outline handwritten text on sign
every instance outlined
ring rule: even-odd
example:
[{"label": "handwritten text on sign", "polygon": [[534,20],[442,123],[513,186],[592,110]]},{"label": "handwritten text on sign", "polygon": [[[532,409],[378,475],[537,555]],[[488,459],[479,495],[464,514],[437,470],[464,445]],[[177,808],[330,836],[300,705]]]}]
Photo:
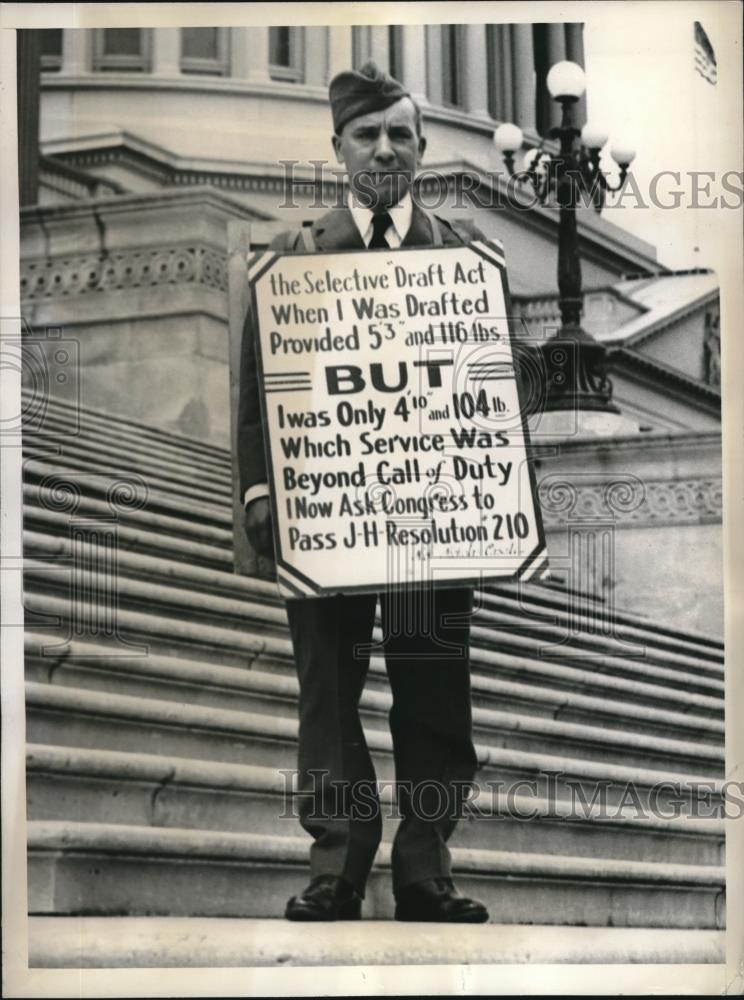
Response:
[{"label": "handwritten text on sign", "polygon": [[279,583],[287,593],[306,594],[378,589],[433,579],[437,582],[480,582],[545,567],[544,548],[519,403],[507,317],[502,255],[494,243],[451,248],[279,256],[267,252],[251,266],[263,385],[267,448],[271,470]]}]

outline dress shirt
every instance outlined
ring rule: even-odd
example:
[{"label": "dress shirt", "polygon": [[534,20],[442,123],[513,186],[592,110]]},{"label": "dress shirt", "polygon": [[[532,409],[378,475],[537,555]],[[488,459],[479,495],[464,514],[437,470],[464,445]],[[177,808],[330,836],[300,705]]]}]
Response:
[{"label": "dress shirt", "polygon": [[[412,200],[408,191],[399,202],[387,210],[393,224],[388,227],[384,235],[389,247],[396,249],[400,247],[411,225],[412,211]],[[365,245],[368,247],[373,235],[373,212],[368,208],[356,204],[350,191],[346,202]]]}]

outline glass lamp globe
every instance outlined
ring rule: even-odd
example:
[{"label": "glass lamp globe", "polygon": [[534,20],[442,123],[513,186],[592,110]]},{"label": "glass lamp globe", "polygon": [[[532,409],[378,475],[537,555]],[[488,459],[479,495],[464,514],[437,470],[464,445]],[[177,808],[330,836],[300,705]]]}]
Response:
[{"label": "glass lamp globe", "polygon": [[523,134],[521,129],[516,125],[509,123],[503,123],[497,127],[494,133],[494,142],[497,148],[503,152],[508,153],[513,153],[522,147],[523,139]]},{"label": "glass lamp globe", "polygon": [[622,167],[626,167],[632,162],[636,155],[634,147],[625,142],[615,142],[611,148],[610,154],[615,162]]},{"label": "glass lamp globe", "polygon": [[569,61],[561,61],[554,64],[548,72],[546,81],[548,89],[552,97],[557,100],[566,99],[579,99],[585,91],[585,75],[583,69],[576,63]]},{"label": "glass lamp globe", "polygon": [[600,128],[595,126],[591,123],[586,123],[581,131],[581,139],[584,146],[591,150],[598,150],[602,148],[608,140],[608,134]]}]

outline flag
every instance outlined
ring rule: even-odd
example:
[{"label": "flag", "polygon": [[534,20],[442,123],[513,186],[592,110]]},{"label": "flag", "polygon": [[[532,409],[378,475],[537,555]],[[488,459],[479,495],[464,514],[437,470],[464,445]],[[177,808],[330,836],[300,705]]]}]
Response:
[{"label": "flag", "polygon": [[700,22],[694,21],[694,54],[695,70],[710,83],[715,85],[717,81],[717,67],[714,50],[707,35]]}]

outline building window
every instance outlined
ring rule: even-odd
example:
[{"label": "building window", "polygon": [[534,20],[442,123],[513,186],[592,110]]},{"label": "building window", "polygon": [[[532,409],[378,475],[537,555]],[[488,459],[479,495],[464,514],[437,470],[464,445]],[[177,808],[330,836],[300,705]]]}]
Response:
[{"label": "building window", "polygon": [[94,65],[95,70],[116,71],[147,71],[150,67],[150,31],[146,29],[122,28],[100,29],[95,32]]},{"label": "building window", "polygon": [[196,73],[210,75],[226,75],[229,70],[227,29],[211,28],[181,28],[181,70],[185,73]]},{"label": "building window", "polygon": [[62,63],[62,29],[42,29],[38,31],[40,50],[41,67],[42,71],[59,71]]},{"label": "building window", "polygon": [[290,82],[301,82],[304,77],[302,34],[302,28],[286,27],[270,27],[269,32],[269,71],[271,79]]},{"label": "building window", "polygon": [[388,33],[389,69],[390,74],[397,79],[401,80],[404,72],[403,61],[403,27],[399,25],[389,26]]},{"label": "building window", "polygon": [[442,99],[444,104],[456,107],[462,107],[464,103],[463,70],[462,55],[463,50],[462,37],[462,29],[460,25],[443,25],[441,29],[442,33]]}]

